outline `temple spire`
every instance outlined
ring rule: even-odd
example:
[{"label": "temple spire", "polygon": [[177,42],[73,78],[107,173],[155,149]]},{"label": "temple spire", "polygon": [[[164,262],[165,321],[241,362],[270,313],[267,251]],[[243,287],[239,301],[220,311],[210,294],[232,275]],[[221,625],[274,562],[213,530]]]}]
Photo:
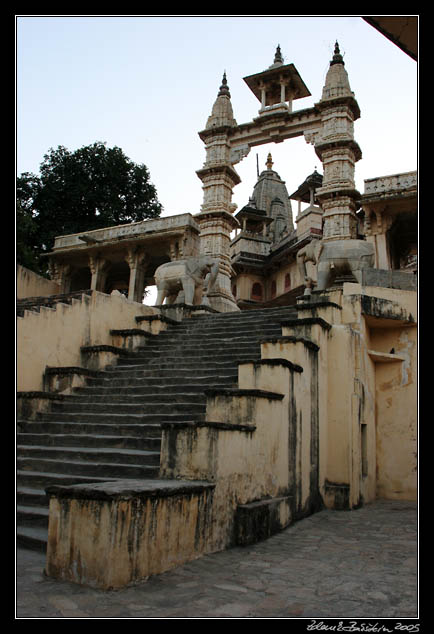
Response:
[{"label": "temple spire", "polygon": [[283,58],[281,52],[280,45],[278,45],[276,51],[274,59],[274,64],[278,63],[283,64]]},{"label": "temple spire", "polygon": [[330,62],[330,66],[334,65],[335,64],[340,64],[344,65],[343,57],[340,53],[338,42],[336,40],[335,44],[334,53],[332,60]]},{"label": "temple spire", "polygon": [[222,81],[222,83],[219,90],[218,96],[226,95],[230,98],[231,94],[230,96],[229,88],[227,84],[226,72],[224,70]]}]

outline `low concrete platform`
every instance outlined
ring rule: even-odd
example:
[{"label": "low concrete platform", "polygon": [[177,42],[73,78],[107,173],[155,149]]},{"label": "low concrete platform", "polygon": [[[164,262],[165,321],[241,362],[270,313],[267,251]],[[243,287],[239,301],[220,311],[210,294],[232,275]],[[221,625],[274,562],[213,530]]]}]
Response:
[{"label": "low concrete platform", "polygon": [[398,622],[408,631],[421,631],[418,596],[418,516],[416,503],[399,501],[378,501],[353,511],[322,511],[293,525],[263,542],[206,556],[129,588],[116,591],[101,591],[65,582],[55,581],[44,576],[45,555],[21,548],[17,552],[16,590],[16,618],[73,618],[90,619],[94,618],[209,619],[300,619],[302,632],[320,628],[320,621],[324,619],[360,619],[359,628],[350,631],[366,631],[368,621],[372,625],[387,618],[386,629],[372,629],[368,631],[395,631]]}]

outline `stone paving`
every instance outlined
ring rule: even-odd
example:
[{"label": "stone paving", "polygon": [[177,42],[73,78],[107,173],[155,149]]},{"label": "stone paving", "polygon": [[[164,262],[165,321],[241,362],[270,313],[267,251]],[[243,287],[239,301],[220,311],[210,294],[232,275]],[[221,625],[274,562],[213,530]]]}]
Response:
[{"label": "stone paving", "polygon": [[397,501],[379,501],[353,511],[345,512],[324,510],[297,523],[266,541],[248,547],[236,548],[203,557],[134,586],[115,591],[101,591],[47,578],[43,574],[45,558],[42,553],[21,549],[17,550],[16,573],[16,619],[35,618],[164,618],[299,619],[307,631],[319,623],[317,619],[413,619],[418,619],[418,519],[416,503]]}]

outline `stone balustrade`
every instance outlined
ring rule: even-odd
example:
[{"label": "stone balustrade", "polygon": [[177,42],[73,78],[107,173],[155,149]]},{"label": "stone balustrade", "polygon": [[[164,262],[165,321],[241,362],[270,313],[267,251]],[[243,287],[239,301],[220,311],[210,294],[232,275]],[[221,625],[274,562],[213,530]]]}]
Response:
[{"label": "stone balustrade", "polygon": [[364,184],[364,194],[379,194],[392,191],[399,191],[409,189],[417,188],[417,171],[402,173],[369,179],[365,179]]}]

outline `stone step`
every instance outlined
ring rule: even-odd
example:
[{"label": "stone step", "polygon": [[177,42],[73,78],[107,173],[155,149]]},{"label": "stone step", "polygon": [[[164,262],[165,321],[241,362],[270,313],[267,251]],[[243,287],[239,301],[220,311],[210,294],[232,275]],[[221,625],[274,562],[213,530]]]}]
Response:
[{"label": "stone step", "polygon": [[[98,388],[92,388],[82,392],[74,394],[74,401],[69,401],[66,403],[57,403],[52,409],[52,411],[65,411],[65,408],[72,412],[77,406],[81,409],[87,405],[100,407],[101,405],[105,405],[109,408],[113,407],[118,408],[125,405],[130,408],[134,407],[139,408],[138,413],[142,412],[151,405],[158,405],[163,404],[176,406],[180,404],[195,404],[199,402],[205,402],[206,398],[205,391],[208,387],[202,386],[201,390],[193,391],[176,391],[170,392],[166,389],[161,389],[156,391],[156,388],[150,387],[141,389],[136,387],[130,388],[124,388],[124,391],[119,392],[114,390],[98,391]],[[227,387],[226,383],[222,388]]]},{"label": "stone step", "polygon": [[[253,325],[260,327],[268,325],[279,325],[281,320],[296,317],[297,313],[294,311],[289,311],[280,314],[259,316],[253,313],[242,318],[238,317],[221,316],[211,319],[199,321],[184,321],[177,327],[176,332],[181,335],[186,333],[205,332],[221,329],[225,329],[239,335],[248,332],[248,328]],[[169,327],[165,332],[165,334],[175,330]]]},{"label": "stone step", "polygon": [[47,529],[44,527],[38,527],[21,525],[17,527],[16,538],[17,544],[22,547],[45,552],[47,544]]},{"label": "stone step", "polygon": [[44,489],[48,486],[54,484],[62,486],[79,483],[81,484],[110,481],[118,479],[117,477],[105,476],[94,476],[75,474],[70,474],[50,471],[46,472],[42,470],[33,470],[25,468],[25,470],[17,469],[17,476],[18,486],[23,487],[39,489]]},{"label": "stone step", "polygon": [[17,300],[17,316],[23,316],[25,310],[39,311],[41,307],[55,308],[57,303],[70,304],[73,299],[78,300],[82,299],[83,294],[89,296],[94,292],[90,290],[84,290],[63,294],[59,294],[47,296],[39,296],[26,298]]},{"label": "stone step", "polygon": [[124,368],[107,373],[107,377],[96,379],[92,379],[92,383],[88,382],[89,385],[107,385],[110,383],[113,385],[129,385],[136,381],[147,381],[169,386],[181,380],[195,379],[205,383],[212,382],[214,377],[220,379],[222,375],[234,381],[238,381],[238,365],[231,366],[196,368],[192,367],[184,368],[169,368],[145,367],[143,366]]},{"label": "stone step", "polygon": [[230,368],[225,375],[212,370],[203,373],[199,373],[193,369],[184,370],[183,373],[176,369],[166,370],[163,374],[158,372],[140,369],[131,373],[124,372],[117,375],[110,373],[105,377],[93,378],[86,381],[88,387],[97,387],[112,386],[115,388],[126,386],[159,386],[167,388],[168,391],[178,384],[182,385],[190,379],[193,381],[199,380],[204,387],[208,387],[216,381],[219,383],[232,383],[238,380],[238,368]]},{"label": "stone step", "polygon": [[[55,433],[58,431],[54,429],[52,433],[19,433],[17,436],[17,445],[32,445],[49,447],[53,446],[88,447],[128,449],[132,449],[152,451],[158,451],[161,446],[161,437],[124,436],[120,435],[84,434],[69,434]],[[111,427],[113,432],[113,425]]]},{"label": "stone step", "polygon": [[123,362],[111,368],[110,373],[114,376],[123,372],[134,371],[150,372],[154,373],[159,370],[164,371],[196,371],[196,375],[200,372],[214,372],[225,371],[230,368],[235,368],[239,364],[253,359],[260,360],[260,353],[259,349],[255,351],[253,350],[246,354],[240,354],[235,357],[230,357],[223,359],[215,360],[214,358],[200,359],[187,358],[180,356],[167,356],[152,360],[145,363],[138,364],[137,362]]},{"label": "stone step", "polygon": [[33,526],[39,526],[43,527],[48,528],[48,504],[44,506],[37,506],[23,505],[17,504],[16,511],[16,515],[17,523],[24,524],[30,524]]},{"label": "stone step", "polygon": [[145,439],[152,438],[161,438],[161,426],[159,423],[147,424],[130,423],[124,424],[120,423],[114,428],[113,424],[101,423],[71,422],[19,421],[19,427],[24,432],[28,432],[37,434],[42,433],[56,435],[60,434],[87,435],[95,435],[102,438],[103,443],[107,436],[113,436],[114,432],[120,437],[137,437]]},{"label": "stone step", "polygon": [[[272,323],[270,324],[260,324],[253,322],[245,327],[244,331],[232,328],[229,326],[221,326],[204,329],[195,329],[181,334],[168,330],[159,335],[161,344],[170,343],[183,343],[190,342],[193,344],[200,342],[218,343],[223,338],[228,345],[235,345],[252,342],[256,338],[264,336],[273,336],[281,333],[281,324]],[[146,343],[143,347],[151,348],[157,345],[157,341],[153,340]]]},{"label": "stone step", "polygon": [[[256,316],[240,321],[231,320],[221,321],[217,320],[212,323],[191,323],[181,325],[177,331],[178,336],[187,336],[201,334],[205,336],[221,333],[234,336],[240,336],[244,334],[251,334],[251,332],[257,332],[269,328],[279,328],[282,321],[290,319],[297,319],[296,313],[286,313],[273,317],[257,318]],[[173,330],[169,329],[164,332],[168,334]]]},{"label": "stone step", "polygon": [[196,415],[189,413],[150,413],[138,414],[82,412],[69,413],[65,412],[46,412],[38,414],[38,420],[48,422],[65,423],[69,422],[104,423],[110,423],[115,425],[136,424],[153,424],[167,422],[183,422],[197,419]]},{"label": "stone step", "polygon": [[185,349],[185,351],[173,349],[164,352],[160,351],[157,353],[151,352],[132,358],[123,358],[118,360],[117,364],[107,368],[107,371],[112,372],[120,368],[131,366],[142,366],[155,365],[162,362],[166,367],[168,363],[183,367],[187,367],[193,364],[199,365],[199,367],[212,367],[227,364],[234,364],[240,359],[248,358],[253,355],[260,353],[260,344],[255,346],[250,346],[242,350],[236,350],[229,352],[213,352],[213,348],[207,349],[203,348],[194,350]]},{"label": "stone step", "polygon": [[48,507],[48,496],[43,488],[34,488],[22,486],[18,485],[16,491],[16,499],[19,504],[27,506],[28,505],[33,506],[44,507]]},{"label": "stone step", "polygon": [[125,464],[121,464],[101,461],[96,463],[88,462],[84,460],[72,460],[40,458],[32,458],[27,456],[17,458],[17,466],[20,471],[25,471],[61,474],[72,476],[86,476],[103,478],[107,477],[111,479],[118,478],[149,478],[156,477],[159,471],[159,465]]},{"label": "stone step", "polygon": [[[249,343],[232,346],[230,340],[226,341],[222,339],[214,343],[210,343],[203,341],[193,346],[187,344],[171,345],[166,345],[162,344],[156,347],[141,348],[137,349],[138,356],[133,359],[125,360],[125,363],[133,363],[142,360],[147,361],[151,361],[156,358],[164,358],[168,357],[182,359],[190,359],[194,360],[207,357],[211,354],[216,361],[236,358],[241,355],[250,354],[251,351],[255,351],[260,347],[260,343],[256,340]],[[281,333],[275,336],[281,336]],[[123,364],[124,360],[119,363]]]},{"label": "stone step", "polygon": [[159,348],[160,346],[175,345],[199,345],[202,343],[206,343],[210,345],[218,345],[223,341],[233,346],[255,343],[258,337],[268,333],[277,334],[281,332],[281,324],[265,324],[261,325],[255,324],[251,324],[245,332],[231,332],[231,330],[224,326],[203,331],[199,331],[195,330],[190,333],[186,333],[180,337],[179,333],[168,330],[160,334],[157,338],[150,341],[138,348],[148,349]]},{"label": "stone step", "polygon": [[269,320],[278,317],[281,315],[287,315],[290,313],[297,314],[297,310],[295,306],[281,306],[283,307],[268,308],[222,313],[216,313],[209,315],[196,315],[180,323],[178,327],[188,326],[194,322],[209,322],[207,323],[232,322],[241,323],[252,320],[258,320],[264,318]]},{"label": "stone step", "polygon": [[174,399],[186,396],[190,398],[195,398],[209,388],[209,384],[212,382],[213,387],[218,388],[228,387],[231,381],[214,382],[211,376],[208,384],[200,383],[172,383],[169,388],[165,385],[155,382],[150,386],[149,380],[135,381],[134,385],[129,384],[121,386],[114,386],[111,381],[109,386],[85,386],[74,388],[74,396],[84,399],[88,398],[97,399],[110,397],[116,400],[128,396],[128,398],[146,398],[150,396],[161,397],[162,395],[168,398]]},{"label": "stone step", "polygon": [[132,449],[99,447],[95,448],[68,446],[40,445],[19,445],[17,448],[20,458],[56,460],[87,462],[102,462],[118,465],[159,465],[160,459],[160,455],[159,451],[140,450]]},{"label": "stone step", "polygon": [[59,412],[60,414],[77,414],[98,413],[111,415],[116,413],[123,414],[150,414],[155,412],[175,414],[177,413],[194,412],[200,413],[204,410],[206,403],[206,395],[198,393],[187,398],[183,398],[170,395],[165,400],[161,395],[151,397],[147,400],[139,397],[133,397],[128,401],[122,398],[118,401],[105,398],[98,400],[91,400],[59,402],[52,403],[50,415]]}]

